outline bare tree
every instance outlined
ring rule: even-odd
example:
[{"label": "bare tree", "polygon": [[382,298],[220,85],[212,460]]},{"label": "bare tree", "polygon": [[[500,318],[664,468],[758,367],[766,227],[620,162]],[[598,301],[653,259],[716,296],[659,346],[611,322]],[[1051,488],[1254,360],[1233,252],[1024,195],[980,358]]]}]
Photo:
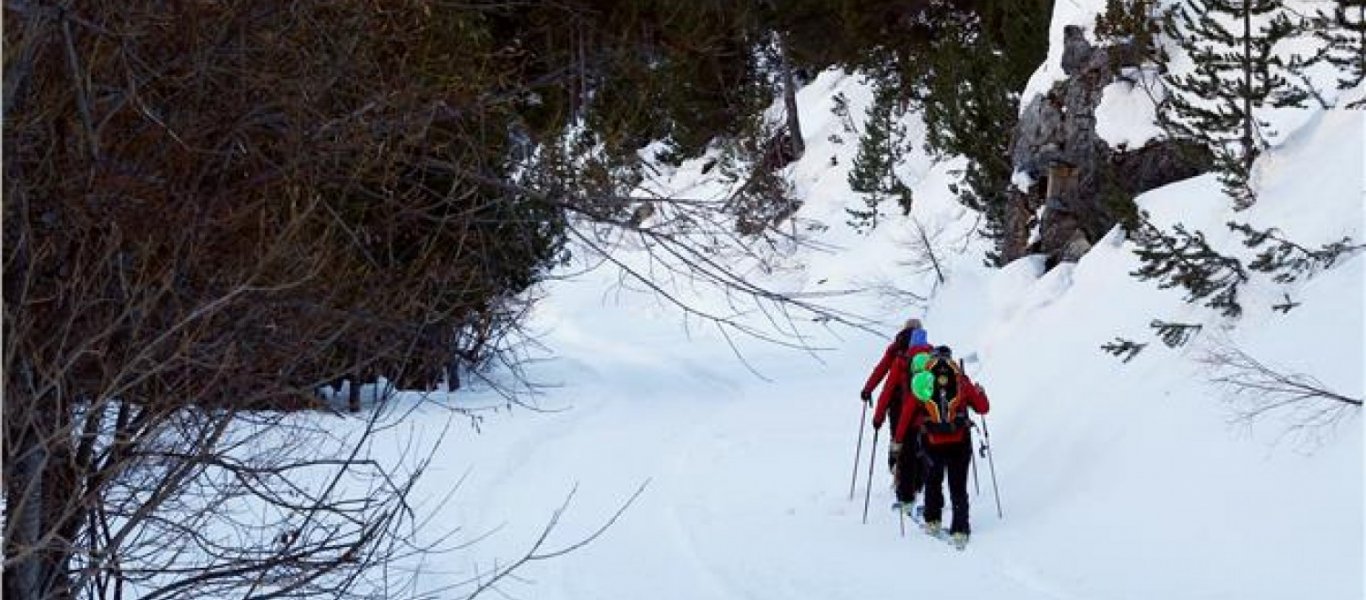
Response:
[{"label": "bare tree", "polygon": [[[533,300],[525,293],[561,262],[569,242],[599,253],[634,282],[723,330],[806,347],[796,321],[823,316],[856,324],[858,318],[824,310],[813,297],[770,291],[749,278],[799,241],[774,223],[742,236],[716,200],[623,196],[576,182],[573,166],[523,154],[514,132],[524,124],[515,102],[539,86],[583,83],[582,67],[519,78],[527,58],[508,40],[484,35],[470,24],[508,5],[399,3],[387,10],[347,3],[45,4],[6,3],[4,107],[4,596],[23,600],[108,597],[395,597],[402,584],[383,579],[383,566],[433,547],[418,545],[407,497],[424,463],[417,450],[408,469],[368,455],[368,441],[396,416],[380,407],[352,437],[338,440],[316,392],[326,384],[386,379],[401,389],[429,388],[455,362],[476,378],[484,365],[513,365],[518,327]],[[701,285],[720,291],[725,303],[700,309],[677,291]],[[631,207],[657,206],[650,217],[632,221]]]},{"label": "bare tree", "polygon": [[944,235],[944,227],[940,226],[928,231],[919,219],[911,218],[913,230],[912,236],[900,246],[907,251],[907,257],[899,261],[898,264],[908,267],[915,273],[922,274],[933,272],[935,277],[936,287],[946,282],[946,268],[941,257],[945,255],[942,239]]},{"label": "bare tree", "polygon": [[805,154],[805,145],[801,127],[796,94],[796,85],[789,53],[781,35],[775,32],[774,41],[779,58],[779,75],[782,85],[787,133],[790,139],[790,153],[794,160],[799,159]]},{"label": "bare tree", "polygon": [[[898,255],[897,265],[906,269],[903,275],[898,275],[898,281],[878,281],[871,286],[884,300],[889,309],[898,310],[907,306],[922,307],[928,303],[947,280],[950,273],[945,258],[951,254],[964,252],[975,228],[956,240],[947,239],[947,226],[941,222],[927,227],[919,218],[912,216],[909,236],[898,242]],[[928,278],[928,289],[920,290],[909,289],[907,284],[899,281],[923,282]]]},{"label": "bare tree", "polygon": [[[19,599],[102,597],[184,598],[212,594],[248,597],[391,597],[376,568],[416,551],[406,497],[421,468],[381,463],[367,451],[382,410],[347,440],[335,439],[315,392],[328,382],[384,376],[404,388],[428,387],[454,356],[479,364],[491,361],[522,313],[515,300],[560,247],[553,206],[458,179],[446,163],[473,170],[501,156],[502,149],[475,143],[498,112],[453,106],[456,91],[424,71],[446,51],[470,40],[432,38],[441,21],[414,4],[382,13],[361,5],[261,5],[249,2],[56,6],[22,2],[6,4],[5,43],[17,61],[6,65],[4,184],[4,596]],[[469,67],[457,81],[490,85],[503,75],[487,65]]]},{"label": "bare tree", "polygon": [[569,508],[578,490],[576,483],[560,505],[556,508],[526,552],[504,565],[478,571],[472,576],[443,589],[425,591],[425,595],[435,595],[445,592],[468,592],[463,598],[473,598],[493,591],[507,597],[503,583],[516,579],[515,574],[529,564],[557,558],[575,551],[598,539],[615,523],[645,491],[651,481],[646,480],[597,529],[575,541],[558,548],[548,548],[549,539],[559,526],[561,518]]},{"label": "bare tree", "polygon": [[1238,420],[1248,423],[1274,418],[1283,420],[1288,432],[1303,437],[1313,437],[1350,415],[1359,413],[1364,400],[1334,391],[1311,375],[1293,372],[1267,365],[1225,340],[1211,342],[1196,359],[1209,369],[1207,376],[1211,382],[1225,391],[1227,400],[1233,408]]}]

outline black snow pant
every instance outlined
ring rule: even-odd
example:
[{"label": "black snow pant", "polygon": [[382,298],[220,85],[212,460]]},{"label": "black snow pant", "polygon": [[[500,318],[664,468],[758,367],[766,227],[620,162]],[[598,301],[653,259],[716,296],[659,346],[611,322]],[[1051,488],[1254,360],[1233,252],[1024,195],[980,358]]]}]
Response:
[{"label": "black snow pant", "polygon": [[[890,393],[886,424],[889,432],[889,438],[894,438],[896,428],[899,422],[902,405],[902,390],[899,386]],[[895,451],[893,444],[889,444],[888,461],[889,472],[896,473],[896,467],[899,456],[899,452]]]},{"label": "black snow pant", "polygon": [[919,436],[911,432],[903,442],[898,456],[894,473],[895,490],[898,501],[902,503],[911,503],[924,485],[926,470],[926,459]]},{"label": "black snow pant", "polygon": [[926,521],[941,521],[944,504],[943,489],[943,481],[947,472],[949,492],[952,505],[952,522],[949,529],[950,533],[970,533],[969,518],[969,502],[967,490],[967,481],[972,455],[971,435],[966,435],[961,442],[937,445],[925,443],[925,449],[929,462],[925,485],[926,485],[924,517]]}]

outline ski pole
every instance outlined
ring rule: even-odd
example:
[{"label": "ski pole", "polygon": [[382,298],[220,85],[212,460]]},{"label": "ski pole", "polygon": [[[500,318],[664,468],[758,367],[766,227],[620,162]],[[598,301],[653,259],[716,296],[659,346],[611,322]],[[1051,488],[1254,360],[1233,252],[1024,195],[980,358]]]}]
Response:
[{"label": "ski pole", "polygon": [[990,438],[985,415],[982,415],[982,423],[985,440],[983,447],[985,453],[988,460],[991,477],[994,496],[998,514],[998,518],[1003,518],[1003,516],[994,467],[993,455],[990,446]]},{"label": "ski pole", "polygon": [[853,501],[854,497],[859,460],[861,452],[861,447],[867,414],[868,406],[871,402],[869,401],[864,401],[862,414],[860,421],[858,440],[856,447],[856,452],[851,481],[849,496],[849,500]]},{"label": "ski pole", "polygon": [[900,531],[900,536],[904,538],[905,536],[905,521],[904,506],[898,506],[898,510]]},{"label": "ski pole", "polygon": [[879,430],[875,428],[872,443],[872,449],[870,452],[870,461],[869,465],[867,485],[865,489],[865,502],[863,514],[863,523],[866,524],[867,522],[868,509],[871,491],[871,483],[874,466],[876,462],[876,453]]}]

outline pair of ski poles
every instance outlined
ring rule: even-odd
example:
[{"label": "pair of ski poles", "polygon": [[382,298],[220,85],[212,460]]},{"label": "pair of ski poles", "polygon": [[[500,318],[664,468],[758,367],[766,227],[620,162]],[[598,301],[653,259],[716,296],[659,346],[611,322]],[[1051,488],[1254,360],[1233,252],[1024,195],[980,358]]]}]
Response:
[{"label": "pair of ski poles", "polygon": [[[995,504],[999,518],[1003,518],[1003,514],[994,466],[994,459],[991,451],[989,429],[987,425],[985,415],[981,415],[982,426],[984,438],[976,454],[983,456],[988,460]],[[858,439],[849,494],[850,502],[854,499],[859,461],[864,430],[867,419],[867,410],[871,402],[864,400],[860,423]],[[867,483],[865,487],[865,498],[862,522],[866,525],[871,493],[871,484],[876,458],[877,439],[881,429],[874,429],[872,448],[870,452]],[[975,493],[980,494],[975,458],[971,458]]]},{"label": "pair of ski poles", "polygon": [[[867,419],[867,410],[872,401],[862,401],[863,406],[859,429],[858,439],[848,500],[853,501],[856,486],[858,467],[864,430]],[[870,497],[871,481],[875,460],[878,434],[880,430],[875,427],[873,439],[873,445],[870,455],[868,482],[865,492],[865,499],[863,517],[863,523],[866,524]]]}]

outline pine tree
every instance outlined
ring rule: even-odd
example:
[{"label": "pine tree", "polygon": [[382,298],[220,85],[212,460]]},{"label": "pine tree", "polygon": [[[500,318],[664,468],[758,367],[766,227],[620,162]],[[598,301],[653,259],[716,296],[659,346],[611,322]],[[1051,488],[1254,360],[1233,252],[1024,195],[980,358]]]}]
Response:
[{"label": "pine tree", "polygon": [[1279,283],[1290,283],[1302,277],[1311,277],[1317,273],[1331,268],[1344,259],[1364,249],[1366,245],[1354,244],[1352,238],[1347,237],[1325,244],[1318,249],[1309,248],[1288,239],[1276,228],[1261,230],[1244,223],[1228,222],[1227,227],[1244,236],[1243,244],[1249,248],[1262,248],[1248,267],[1253,270],[1274,275],[1273,280]]},{"label": "pine tree", "polygon": [[922,109],[927,131],[926,148],[937,156],[962,156],[968,159],[960,182],[949,187],[963,205],[984,215],[980,233],[997,242],[996,248],[986,254],[986,264],[1001,266],[1004,261],[1004,241],[1008,228],[1006,222],[1010,197],[1006,192],[1015,169],[1011,159],[1011,134],[1019,115],[1019,92],[1047,52],[1047,32],[1051,3],[1011,1],[980,3],[975,13],[951,12],[935,16],[937,34],[926,50],[909,68],[918,72],[909,92]]},{"label": "pine tree", "polygon": [[[1161,42],[1162,26],[1161,11],[1158,0],[1106,0],[1106,10],[1097,16],[1093,31],[1098,40],[1108,45],[1115,46],[1125,44],[1141,53],[1144,58],[1162,65],[1167,64],[1167,58]],[[1112,60],[1120,56],[1114,55]]]},{"label": "pine tree", "polygon": [[885,199],[895,199],[905,215],[910,212],[912,200],[911,189],[895,174],[894,169],[909,148],[905,127],[898,120],[907,111],[898,100],[896,86],[880,81],[875,90],[874,101],[868,110],[864,130],[859,139],[859,147],[848,176],[850,187],[861,195],[864,202],[863,209],[845,208],[850,217],[849,224],[857,230],[866,231],[876,227],[878,222],[878,207]]},{"label": "pine tree", "polygon": [[1155,319],[1150,322],[1149,327],[1153,328],[1163,343],[1170,348],[1184,346],[1192,337],[1203,329],[1204,325],[1172,322]]},{"label": "pine tree", "polygon": [[1147,343],[1140,343],[1120,337],[1116,337],[1114,341],[1102,345],[1101,349],[1108,353],[1121,358],[1123,363],[1128,363],[1148,345]]},{"label": "pine tree", "polygon": [[[924,150],[938,157],[961,157],[966,159],[961,182],[952,189],[962,204],[984,215],[981,233],[999,244],[986,258],[992,264],[1001,264],[1012,164],[1010,158],[1010,132],[1019,116],[1018,93],[1046,55],[1053,0],[906,1],[902,0],[780,0],[756,4],[773,8],[763,12],[782,34],[794,61],[807,69],[838,65],[898,91],[898,102],[922,112],[927,131]],[[866,208],[850,210],[853,223],[872,223],[877,217],[872,207],[889,196],[900,197],[884,188],[881,196]],[[886,172],[870,162],[856,178],[864,179],[869,189],[875,189],[876,174]],[[871,160],[878,152],[867,152],[864,160]]]},{"label": "pine tree", "polygon": [[1142,224],[1131,231],[1131,239],[1137,247],[1135,252],[1143,266],[1130,274],[1141,280],[1157,280],[1160,289],[1179,287],[1186,291],[1185,302],[1205,301],[1205,306],[1219,310],[1226,317],[1238,317],[1243,310],[1238,301],[1239,287],[1248,281],[1247,271],[1237,258],[1220,254],[1209,246],[1202,231],[1189,231],[1181,224],[1174,224],[1171,234],[1151,224],[1144,215]]},{"label": "pine tree", "polygon": [[1256,116],[1263,108],[1301,106],[1309,94],[1291,84],[1284,72],[1302,63],[1288,64],[1272,52],[1277,44],[1299,32],[1298,26],[1290,19],[1279,0],[1187,0],[1168,15],[1165,28],[1196,64],[1194,71],[1183,76],[1168,76],[1166,82],[1171,94],[1170,104],[1160,117],[1169,131],[1178,137],[1198,140],[1210,147],[1225,190],[1239,209],[1249,207],[1256,199],[1249,182],[1253,162],[1266,145],[1269,125]]},{"label": "pine tree", "polygon": [[[1327,14],[1320,11],[1314,18],[1315,35],[1326,44],[1321,57],[1340,69],[1343,75],[1338,81],[1338,89],[1349,89],[1358,86],[1366,77],[1366,0],[1338,0],[1332,14]],[[1360,101],[1349,108],[1359,108],[1364,101]]]}]

